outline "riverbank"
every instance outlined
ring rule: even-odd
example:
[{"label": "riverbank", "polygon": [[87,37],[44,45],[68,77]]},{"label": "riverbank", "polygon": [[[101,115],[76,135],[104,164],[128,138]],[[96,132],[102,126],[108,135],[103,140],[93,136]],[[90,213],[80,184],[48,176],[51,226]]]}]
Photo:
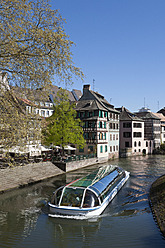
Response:
[{"label": "riverbank", "polygon": [[29,164],[22,166],[18,166],[8,167],[4,169],[0,169],[0,193],[4,193],[6,191],[12,190],[12,189],[24,187],[41,181],[50,178],[64,173],[64,171],[60,169],[52,163],[50,162],[41,162],[39,163],[35,163]]},{"label": "riverbank", "polygon": [[104,158],[99,159],[95,157],[96,158],[91,158],[83,160],[77,161],[73,161],[68,163],[58,162],[53,162],[53,163],[49,161],[45,162],[41,162],[28,164],[21,166],[17,166],[9,167],[2,169],[0,169],[0,193],[4,193],[6,191],[12,190],[12,189],[24,187],[56,176],[61,174],[75,170],[82,168],[99,163],[104,163],[108,161]]},{"label": "riverbank", "polygon": [[164,236],[165,236],[165,175],[164,175],[159,178],[151,185],[150,192],[150,198],[151,206],[153,214],[156,219],[156,221],[160,229]]}]

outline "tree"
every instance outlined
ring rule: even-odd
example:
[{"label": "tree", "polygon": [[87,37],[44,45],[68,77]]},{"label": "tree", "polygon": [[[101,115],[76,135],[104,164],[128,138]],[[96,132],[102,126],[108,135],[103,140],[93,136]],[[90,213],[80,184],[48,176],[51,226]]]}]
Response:
[{"label": "tree", "polygon": [[1,0],[0,7],[0,71],[4,72],[8,72],[10,82],[14,83],[19,86],[35,89],[45,85],[51,83],[52,78],[55,75],[66,82],[70,82],[73,75],[80,77],[83,75],[80,69],[73,65],[71,49],[73,43],[66,34],[64,30],[63,23],[64,22],[57,10],[52,10],[48,0]]},{"label": "tree", "polygon": [[[33,93],[36,89],[43,88],[48,91],[42,91],[45,95],[49,91],[48,86],[52,84],[54,77],[55,77],[66,84],[69,84],[73,82],[74,77],[82,78],[83,74],[80,69],[75,66],[72,60],[71,48],[74,43],[70,41],[68,36],[65,32],[63,27],[64,21],[57,10],[52,10],[48,0],[1,0],[0,5],[0,71],[3,75],[7,72],[9,84],[20,87],[20,91],[31,90],[28,98],[33,101],[34,98]],[[19,102],[12,89],[6,88],[6,92],[0,98],[0,112],[1,110],[0,127],[1,131],[8,133],[11,141],[10,146],[12,146],[12,140],[18,140],[20,136],[17,131],[13,132],[8,132],[8,130],[15,130],[15,126],[21,131],[22,142],[27,136],[27,125],[35,116],[23,114],[22,105],[18,106]],[[2,87],[2,80],[0,80],[0,91]],[[7,139],[1,139],[2,143]],[[8,115],[6,115],[6,110],[8,110]]]},{"label": "tree", "polygon": [[53,115],[47,119],[47,123],[45,126],[44,133],[43,131],[44,137],[44,143],[47,145],[53,144],[56,145],[60,145],[63,149],[64,151],[64,147],[69,144],[74,144],[82,148],[85,144],[85,141],[83,137],[83,132],[82,123],[80,119],[76,118],[77,114],[74,103],[69,102],[67,93],[64,89],[60,89],[57,94],[57,96],[55,100],[54,111]]}]

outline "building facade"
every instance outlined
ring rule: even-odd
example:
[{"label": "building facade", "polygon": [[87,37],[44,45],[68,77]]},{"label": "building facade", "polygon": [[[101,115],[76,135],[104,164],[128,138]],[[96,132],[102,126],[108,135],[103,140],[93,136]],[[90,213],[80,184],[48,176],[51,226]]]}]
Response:
[{"label": "building facade", "polygon": [[160,122],[161,126],[160,131],[161,129],[161,135],[160,133],[161,137],[161,144],[164,144],[165,142],[165,116],[161,113],[155,113],[155,114],[159,119],[160,117]]},{"label": "building facade", "polygon": [[135,113],[137,116],[144,120],[144,139],[150,141],[153,147],[153,149],[159,148],[161,143],[161,119],[153,113],[148,109],[144,108],[138,111],[140,112]]},{"label": "building facade", "polygon": [[98,158],[105,158],[106,161],[110,158],[119,156],[119,111],[115,110],[113,105],[109,104],[99,92],[95,92],[90,89],[90,85],[84,85],[82,97],[79,100],[76,105],[77,115],[84,123],[83,129],[84,133],[84,137],[86,141],[86,145],[84,149],[77,151],[77,154],[86,154],[95,153]]}]

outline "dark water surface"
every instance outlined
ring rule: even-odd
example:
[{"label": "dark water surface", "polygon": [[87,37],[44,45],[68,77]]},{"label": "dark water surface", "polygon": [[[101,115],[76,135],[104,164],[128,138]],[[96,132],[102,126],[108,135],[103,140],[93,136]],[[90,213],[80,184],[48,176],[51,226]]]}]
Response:
[{"label": "dark water surface", "polygon": [[116,164],[131,172],[130,178],[125,185],[99,218],[88,220],[63,218],[54,218],[48,217],[45,204],[51,197],[53,191],[60,186],[87,174],[101,165],[97,165],[56,177],[50,180],[25,188],[17,190],[0,195],[0,248],[50,248],[59,247],[64,248],[69,247],[73,248],[90,247],[128,247],[132,248],[136,247],[141,248],[160,248],[165,247],[165,240],[158,228],[153,218],[149,205],[148,195],[151,184],[157,178],[165,173],[165,156],[139,156],[141,157],[123,159],[112,161],[111,164]]}]

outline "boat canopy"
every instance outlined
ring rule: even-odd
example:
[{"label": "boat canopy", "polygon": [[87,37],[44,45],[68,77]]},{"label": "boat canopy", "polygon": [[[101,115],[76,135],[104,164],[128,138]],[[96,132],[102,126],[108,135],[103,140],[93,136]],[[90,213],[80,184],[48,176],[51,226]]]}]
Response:
[{"label": "boat canopy", "polygon": [[107,165],[109,166],[102,167],[98,169],[92,173],[88,175],[83,178],[69,184],[65,187],[74,187],[74,188],[78,187],[87,188],[92,190],[98,195],[100,195],[107,187],[119,174],[122,170],[118,167],[113,166],[111,165]]},{"label": "boat canopy", "polygon": [[88,189],[91,189],[97,193],[97,195],[100,195],[108,186],[119,174],[119,172],[117,169],[115,170],[108,175],[103,178],[92,185],[88,187],[90,188]]},{"label": "boat canopy", "polygon": [[103,200],[112,189],[124,175],[122,174],[123,170],[118,167],[117,167],[110,165],[108,166],[99,168],[97,170],[83,178],[73,182],[65,186],[60,188],[56,191],[52,200],[52,204],[63,206],[69,206],[81,208],[94,207],[100,205]]}]

